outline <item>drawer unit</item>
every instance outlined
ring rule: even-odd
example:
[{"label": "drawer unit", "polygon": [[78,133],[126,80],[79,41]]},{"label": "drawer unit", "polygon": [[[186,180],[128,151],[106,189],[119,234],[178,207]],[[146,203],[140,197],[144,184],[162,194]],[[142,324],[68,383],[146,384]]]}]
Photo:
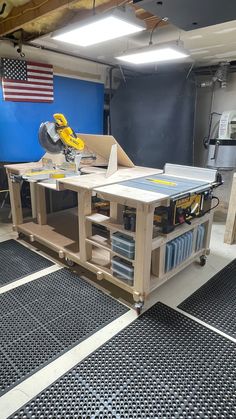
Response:
[{"label": "drawer unit", "polygon": [[131,286],[133,283],[134,272],[134,268],[131,263],[118,257],[119,256],[115,256],[111,259],[112,269],[113,275],[120,279],[127,281]]},{"label": "drawer unit", "polygon": [[112,234],[111,239],[112,250],[117,253],[130,259],[134,259],[135,253],[135,242],[133,238],[119,232],[115,232],[117,233]]}]

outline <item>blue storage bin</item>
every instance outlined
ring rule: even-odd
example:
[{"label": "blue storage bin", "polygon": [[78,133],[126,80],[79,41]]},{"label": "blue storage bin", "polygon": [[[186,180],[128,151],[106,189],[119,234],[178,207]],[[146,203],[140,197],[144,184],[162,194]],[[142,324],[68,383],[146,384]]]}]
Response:
[{"label": "blue storage bin", "polygon": [[199,227],[198,225],[196,240],[195,250],[196,252],[203,248],[205,235],[205,227],[204,225],[200,225]]},{"label": "blue storage bin", "polygon": [[165,272],[167,272],[176,267],[182,263],[189,257],[191,256],[193,248],[193,233],[194,232],[190,231],[172,240],[166,244],[165,265]]}]

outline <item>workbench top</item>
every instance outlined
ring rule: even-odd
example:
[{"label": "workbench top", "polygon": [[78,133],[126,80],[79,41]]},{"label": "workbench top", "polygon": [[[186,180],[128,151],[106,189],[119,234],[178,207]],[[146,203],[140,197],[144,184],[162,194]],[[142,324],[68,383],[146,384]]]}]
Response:
[{"label": "workbench top", "polygon": [[167,199],[176,197],[180,194],[184,194],[196,191],[209,185],[207,181],[192,179],[184,179],[173,176],[169,176],[161,172],[146,176],[127,180],[117,183],[114,185],[105,185],[95,188],[95,192],[102,194],[106,198],[110,199],[118,197],[124,199],[131,200],[146,204],[159,203]]},{"label": "workbench top", "polygon": [[118,183],[123,181],[128,180],[139,178],[145,176],[150,176],[156,174],[162,173],[162,170],[144,167],[136,166],[131,168],[123,167],[119,167],[117,171],[112,175],[106,178],[106,173],[103,172],[99,173],[92,173],[87,175],[70,177],[58,180],[57,182],[59,190],[68,189],[72,190],[76,192],[83,189],[91,190],[97,187],[105,185],[110,185]]}]

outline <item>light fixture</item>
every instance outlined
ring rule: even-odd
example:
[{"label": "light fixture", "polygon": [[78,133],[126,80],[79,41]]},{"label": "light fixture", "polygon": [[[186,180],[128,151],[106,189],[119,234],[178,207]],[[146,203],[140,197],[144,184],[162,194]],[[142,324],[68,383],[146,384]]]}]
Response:
[{"label": "light fixture", "polygon": [[146,29],[145,24],[133,14],[132,10],[125,8],[120,9],[116,8],[106,13],[96,14],[81,22],[69,26],[61,30],[54,32],[52,36],[53,39],[72,44],[84,47],[97,44],[105,41],[114,39],[141,31]]},{"label": "light fixture", "polygon": [[133,64],[144,64],[162,62],[182,59],[188,57],[190,54],[180,45],[178,43],[174,44],[167,44],[153,45],[135,50],[129,52],[120,56],[116,57],[116,59]]}]

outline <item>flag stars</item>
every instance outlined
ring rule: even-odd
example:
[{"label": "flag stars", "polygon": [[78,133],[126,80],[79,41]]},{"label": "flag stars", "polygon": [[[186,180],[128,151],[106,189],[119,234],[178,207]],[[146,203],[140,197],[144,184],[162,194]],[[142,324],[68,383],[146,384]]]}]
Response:
[{"label": "flag stars", "polygon": [[22,81],[27,80],[27,65],[26,61],[17,60],[11,59],[4,59],[2,60],[3,68],[3,77],[7,79],[11,79],[18,80]]}]

